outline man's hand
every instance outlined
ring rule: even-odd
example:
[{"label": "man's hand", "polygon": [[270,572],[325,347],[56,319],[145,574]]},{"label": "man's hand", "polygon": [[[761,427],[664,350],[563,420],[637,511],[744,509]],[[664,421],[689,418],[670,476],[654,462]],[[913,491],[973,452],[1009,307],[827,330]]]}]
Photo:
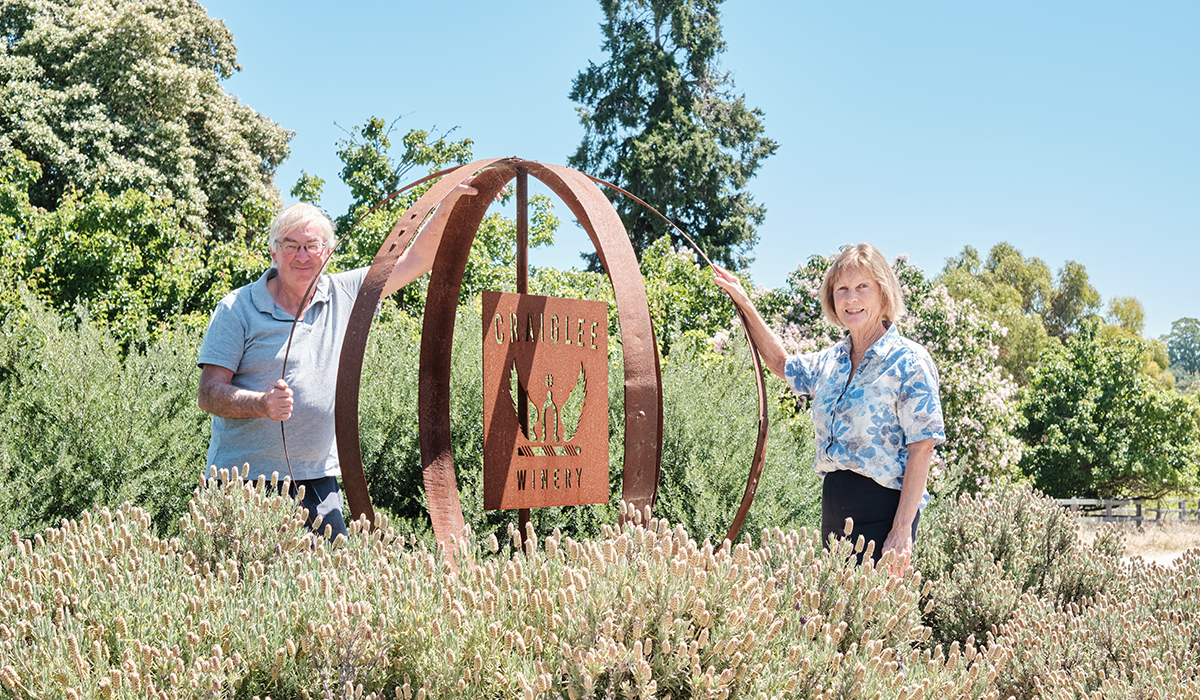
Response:
[{"label": "man's hand", "polygon": [[462,196],[473,196],[478,193],[477,189],[471,186],[469,180],[457,185],[438,206],[409,248],[400,256],[383,288],[382,297],[386,297],[420,277],[432,268],[445,226],[456,203]]},{"label": "man's hand", "polygon": [[211,414],[225,418],[258,418],[267,417],[277,421],[287,420],[291,415],[294,403],[293,392],[282,378],[265,392],[242,389],[232,386],[233,371],[216,365],[204,364],[201,369],[198,397],[198,407]]},{"label": "man's hand", "polygon": [[294,403],[292,391],[284,379],[279,379],[274,386],[264,394],[263,400],[267,417],[276,421],[286,421],[291,415]]}]

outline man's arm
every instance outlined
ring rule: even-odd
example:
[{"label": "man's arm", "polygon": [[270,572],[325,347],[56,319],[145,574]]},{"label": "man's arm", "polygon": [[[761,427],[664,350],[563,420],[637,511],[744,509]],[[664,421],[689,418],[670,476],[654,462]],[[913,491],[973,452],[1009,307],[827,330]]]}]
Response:
[{"label": "man's arm", "polygon": [[382,296],[385,298],[420,277],[431,269],[435,258],[446,223],[455,204],[461,196],[477,194],[477,190],[465,183],[459,185],[442,201],[408,249],[401,255],[383,289]]},{"label": "man's arm", "polygon": [[291,415],[293,404],[293,393],[284,380],[280,378],[270,390],[263,392],[240,389],[232,385],[233,371],[219,365],[203,364],[198,393],[198,405],[200,409],[222,418],[252,418],[267,417],[277,421],[287,420]]}]

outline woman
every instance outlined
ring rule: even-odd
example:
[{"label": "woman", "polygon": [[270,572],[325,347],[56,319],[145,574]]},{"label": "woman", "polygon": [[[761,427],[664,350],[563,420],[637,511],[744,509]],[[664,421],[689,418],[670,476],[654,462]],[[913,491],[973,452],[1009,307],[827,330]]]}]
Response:
[{"label": "woman", "polygon": [[901,567],[906,566],[915,540],[920,513],[930,497],[925,489],[934,447],[944,441],[944,427],[938,392],[938,375],[930,355],[920,344],[900,336],[895,322],[905,315],[905,307],[895,274],[877,249],[866,243],[844,249],[827,271],[820,293],[825,318],[848,331],[844,339],[823,351],[788,358],[779,337],[769,329],[735,276],[719,267],[715,279],[743,312],[767,367],[798,393],[811,395],[816,448],[815,469],[822,478],[822,537],[842,536],[846,517],[854,519],[853,535],[876,543],[873,556],[877,563],[884,552],[893,551]]}]

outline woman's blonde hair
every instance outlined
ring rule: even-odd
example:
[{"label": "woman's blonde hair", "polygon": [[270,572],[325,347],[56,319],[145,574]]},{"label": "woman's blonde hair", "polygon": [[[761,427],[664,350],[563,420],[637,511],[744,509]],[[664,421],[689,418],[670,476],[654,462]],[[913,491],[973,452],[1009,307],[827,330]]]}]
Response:
[{"label": "woman's blonde hair", "polygon": [[882,319],[893,323],[904,317],[907,312],[898,280],[893,270],[882,255],[873,245],[866,242],[844,248],[827,270],[820,292],[822,307],[826,320],[838,327],[845,327],[838,317],[834,303],[834,293],[837,283],[843,275],[852,272],[864,273],[879,285],[882,299]]},{"label": "woman's blonde hair", "polygon": [[303,227],[310,223],[316,223],[321,230],[324,239],[328,245],[332,246],[334,242],[334,231],[332,222],[322,210],[311,204],[300,202],[287,207],[277,215],[270,225],[268,237],[268,247],[291,232]]}]

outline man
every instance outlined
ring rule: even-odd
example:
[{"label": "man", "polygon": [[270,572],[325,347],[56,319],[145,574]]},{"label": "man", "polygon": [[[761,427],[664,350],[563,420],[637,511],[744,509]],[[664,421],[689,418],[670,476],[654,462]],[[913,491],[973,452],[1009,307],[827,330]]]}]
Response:
[{"label": "man", "polygon": [[[310,527],[319,515],[331,538],[346,534],[338,477],[340,473],[333,419],[337,364],[353,304],[369,268],[322,276],[321,272],[334,247],[333,227],[328,217],[313,205],[301,203],[285,208],[270,225],[268,247],[273,266],[255,282],[231,292],[215,308],[196,363],[201,368],[198,407],[214,415],[207,463],[239,473],[248,462],[250,480],[277,472],[281,478],[290,474],[277,421],[287,421],[287,443],[294,492],[299,485],[306,487],[302,505],[308,509]],[[382,292],[385,297],[430,271],[448,215],[459,196],[477,194],[475,189],[461,184],[439,207],[409,249],[398,260]],[[281,378],[288,335],[298,317],[285,377]],[[321,274],[307,304],[303,303],[309,284]]]}]

